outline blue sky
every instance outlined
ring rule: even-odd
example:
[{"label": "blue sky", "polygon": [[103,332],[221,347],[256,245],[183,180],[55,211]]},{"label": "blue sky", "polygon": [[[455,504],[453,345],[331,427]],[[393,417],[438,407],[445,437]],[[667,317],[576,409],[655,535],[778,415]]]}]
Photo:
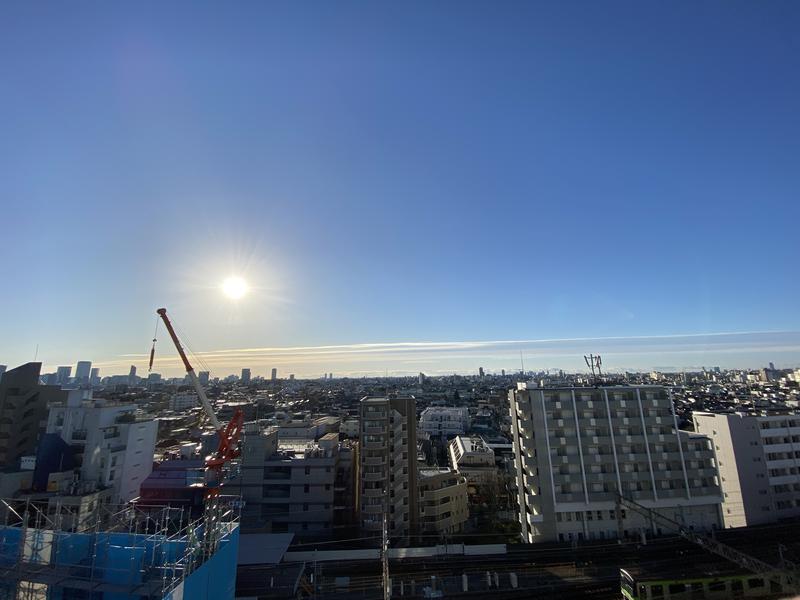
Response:
[{"label": "blue sky", "polygon": [[[5,2],[0,7],[0,245],[4,266],[0,316],[0,361],[11,365],[32,359],[36,343],[46,367],[92,358],[108,372],[147,351],[158,306],[167,305],[197,351],[342,345],[662,336],[679,334],[800,331],[797,278],[800,167],[800,5],[794,2],[312,3],[45,3]],[[766,343],[759,335],[727,338],[733,349],[698,342],[680,351],[663,337],[658,351],[641,343],[619,360],[619,367],[799,364],[800,337],[776,333]],[[494,346],[456,355],[428,347],[428,370],[474,370],[481,364],[518,364]],[[289,350],[281,366],[300,374],[369,372],[377,359],[346,353],[294,366]],[[565,353],[531,354],[530,366],[577,368],[579,355],[604,345],[590,339]],[[222,297],[218,284],[232,272],[245,277],[254,290],[236,304]],[[405,371],[391,353],[375,370]],[[264,373],[270,364],[240,364]]]}]

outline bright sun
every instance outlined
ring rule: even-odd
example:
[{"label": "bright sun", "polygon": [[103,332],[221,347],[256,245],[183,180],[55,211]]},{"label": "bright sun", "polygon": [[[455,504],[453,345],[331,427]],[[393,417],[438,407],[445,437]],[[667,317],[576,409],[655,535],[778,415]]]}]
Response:
[{"label": "bright sun", "polygon": [[248,286],[245,280],[237,276],[230,276],[222,284],[222,290],[225,295],[232,299],[240,299],[248,292]]}]

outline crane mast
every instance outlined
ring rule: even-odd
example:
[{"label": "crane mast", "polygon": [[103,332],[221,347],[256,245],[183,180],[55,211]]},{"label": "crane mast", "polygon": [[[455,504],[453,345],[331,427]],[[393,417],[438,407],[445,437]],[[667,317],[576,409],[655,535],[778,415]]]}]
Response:
[{"label": "crane mast", "polygon": [[161,318],[175,346],[182,361],[188,376],[199,397],[202,407],[209,419],[215,430],[219,431],[221,428],[221,424],[216,416],[201,384],[193,368],[189,362],[184,350],[175,332],[171,322],[167,314],[166,308],[160,308],[156,312]]},{"label": "crane mast", "polygon": [[222,477],[222,470],[225,463],[238,456],[238,442],[243,426],[243,415],[241,410],[237,409],[230,421],[223,427],[216,415],[194,370],[190,363],[167,314],[166,308],[159,308],[156,312],[163,322],[182,361],[190,381],[196,391],[203,409],[217,433],[219,438],[218,448],[215,454],[206,458],[206,480],[207,485],[206,496],[207,502],[219,495],[219,488]]}]

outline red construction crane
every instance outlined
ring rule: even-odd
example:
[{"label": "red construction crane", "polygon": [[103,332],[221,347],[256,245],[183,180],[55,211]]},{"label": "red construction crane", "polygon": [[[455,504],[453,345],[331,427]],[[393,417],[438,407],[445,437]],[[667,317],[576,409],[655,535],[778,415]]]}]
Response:
[{"label": "red construction crane", "polygon": [[[223,427],[217,417],[193,368],[190,363],[169,319],[165,308],[161,308],[156,311],[163,321],[183,363],[189,378],[197,393],[204,411],[218,434],[219,442],[216,453],[206,458],[206,499],[215,498],[219,495],[219,487],[221,483],[223,466],[227,462],[239,456],[238,443],[243,426],[243,415],[240,409],[236,410],[227,425]],[[152,369],[154,351],[151,351],[150,365]]]}]

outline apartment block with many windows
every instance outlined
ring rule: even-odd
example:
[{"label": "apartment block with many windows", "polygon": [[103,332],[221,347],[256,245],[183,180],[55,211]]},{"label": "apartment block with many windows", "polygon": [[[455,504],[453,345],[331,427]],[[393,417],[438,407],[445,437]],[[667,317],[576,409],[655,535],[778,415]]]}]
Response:
[{"label": "apartment block with many windows", "polygon": [[708,435],[714,443],[724,498],[722,508],[725,527],[740,527],[767,523],[800,516],[800,414],[789,413],[781,414],[730,413],[724,414],[698,412],[693,415],[696,431]]},{"label": "apartment block with many windows", "polygon": [[643,531],[656,535],[661,533],[637,514],[616,509],[619,494],[700,531],[721,526],[720,504],[722,500],[713,448],[708,437],[680,431],[668,391],[661,386],[566,388],[541,388],[523,383],[509,392],[522,540],[529,542],[599,539],[638,535]]},{"label": "apartment block with many windows", "polygon": [[417,531],[418,501],[416,458],[416,404],[414,398],[366,397],[360,402],[360,479],[360,521],[363,531],[382,531],[384,516],[391,536],[409,535]]}]

